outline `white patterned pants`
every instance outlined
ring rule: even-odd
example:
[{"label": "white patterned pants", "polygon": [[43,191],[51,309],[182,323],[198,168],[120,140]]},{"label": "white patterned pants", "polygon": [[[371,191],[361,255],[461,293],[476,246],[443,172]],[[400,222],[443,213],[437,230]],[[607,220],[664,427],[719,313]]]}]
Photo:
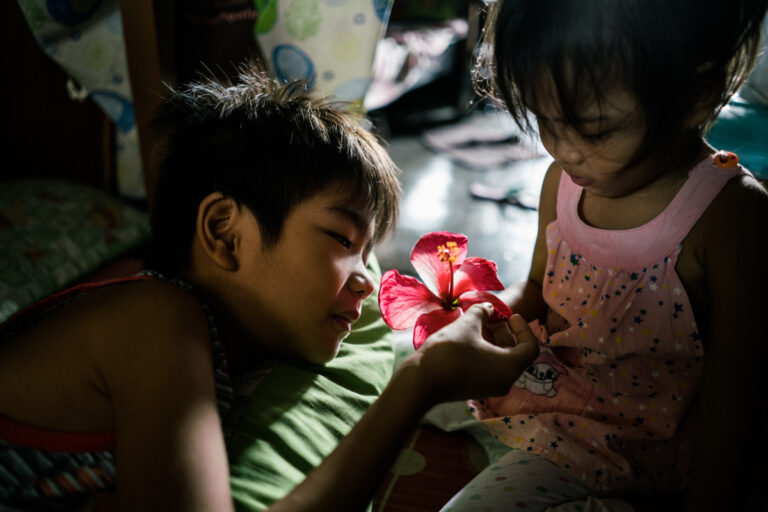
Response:
[{"label": "white patterned pants", "polygon": [[570,473],[544,458],[523,450],[513,449],[486,468],[480,473],[442,508],[440,512],[483,512],[487,511],[554,512],[634,512],[633,508],[623,500],[598,498],[599,493]]}]

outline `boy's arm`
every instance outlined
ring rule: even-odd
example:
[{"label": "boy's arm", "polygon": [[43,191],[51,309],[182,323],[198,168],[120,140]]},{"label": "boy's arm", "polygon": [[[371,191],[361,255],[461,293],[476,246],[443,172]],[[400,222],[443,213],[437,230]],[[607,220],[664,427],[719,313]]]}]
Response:
[{"label": "boy's arm", "polygon": [[462,399],[472,396],[497,396],[507,392],[517,377],[538,354],[538,343],[521,316],[513,316],[510,325],[517,338],[517,345],[513,345],[511,337],[496,341],[507,345],[503,347],[492,345],[481,338],[482,327],[490,318],[492,308],[475,305],[456,321],[431,336],[418,351],[401,365],[380,397],[332,453],[290,494],[269,508],[275,512],[285,511],[298,512],[309,510],[363,510],[386,474],[414,426],[428,408],[439,402]]},{"label": "boy's arm", "polygon": [[540,195],[538,232],[533,254],[531,267],[528,279],[523,282],[515,284],[500,293],[499,297],[509,305],[512,311],[519,314],[529,321],[536,319],[542,319],[546,316],[547,307],[542,295],[542,288],[547,259],[546,234],[547,226],[557,218],[556,205],[557,193],[562,172],[560,166],[553,162],[547,170]]},{"label": "boy's arm", "polygon": [[708,298],[706,324],[708,329],[705,335],[705,364],[698,402],[692,412],[697,432],[694,447],[693,472],[686,500],[686,511],[728,510],[740,509],[737,500],[745,498],[744,489],[749,489],[750,466],[747,459],[758,456],[753,452],[763,440],[758,433],[760,414],[765,405],[765,395],[761,391],[760,365],[765,361],[765,349],[766,279],[762,269],[768,230],[768,195],[756,185],[746,189],[730,182],[721,193],[724,200],[713,204],[706,232],[706,252],[704,256]]},{"label": "boy's arm", "polygon": [[123,316],[128,320],[116,321],[114,328],[124,330],[120,337],[128,343],[113,343],[106,356],[105,379],[114,405],[117,444],[116,455],[118,482],[117,497],[121,510],[143,510],[226,511],[232,509],[229,486],[227,461],[216,403],[210,337],[205,316],[197,300],[181,289],[165,289],[158,287],[145,302]]}]

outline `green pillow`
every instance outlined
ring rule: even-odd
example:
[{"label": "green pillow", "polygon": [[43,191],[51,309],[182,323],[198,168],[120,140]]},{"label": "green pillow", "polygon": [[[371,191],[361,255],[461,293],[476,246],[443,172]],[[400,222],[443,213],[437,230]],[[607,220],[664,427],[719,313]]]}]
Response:
[{"label": "green pillow", "polygon": [[233,499],[237,510],[262,510],[284,496],[305,478],[306,474],[320,463],[352,428],[382,391],[391,376],[394,358],[391,331],[382,320],[378,307],[378,284],[381,272],[377,261],[372,256],[369,268],[377,284],[375,292],[364,303],[361,317],[355,324],[350,336],[343,342],[336,358],[323,367],[295,362],[281,362],[272,368],[255,387],[250,396],[237,398],[226,429]]},{"label": "green pillow", "polygon": [[0,323],[27,305],[73,284],[108,261],[145,242],[149,236],[149,224],[147,215],[98,190],[85,186],[53,179],[24,179],[0,182]]}]

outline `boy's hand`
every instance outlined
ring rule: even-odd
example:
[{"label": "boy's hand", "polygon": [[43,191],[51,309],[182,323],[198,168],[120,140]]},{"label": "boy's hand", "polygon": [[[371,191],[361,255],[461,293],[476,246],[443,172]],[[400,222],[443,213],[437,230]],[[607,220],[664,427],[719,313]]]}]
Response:
[{"label": "boy's hand", "polygon": [[269,508],[274,511],[361,510],[365,508],[417,422],[427,410],[438,402],[505,394],[519,375],[538,354],[538,342],[521,316],[515,315],[509,321],[510,329],[487,329],[495,334],[493,344],[482,336],[483,329],[488,327],[493,309],[488,303],[473,305],[457,320],[430,336],[418,350],[401,365],[379,398],[336,449],[290,494]]},{"label": "boy's hand", "polygon": [[431,403],[472,398],[482,398],[506,394],[519,376],[539,354],[539,343],[522,316],[514,315],[507,323],[488,325],[493,309],[489,304],[479,304],[471,307],[457,320],[430,336],[416,354],[411,357],[413,363],[419,366],[425,393]]}]

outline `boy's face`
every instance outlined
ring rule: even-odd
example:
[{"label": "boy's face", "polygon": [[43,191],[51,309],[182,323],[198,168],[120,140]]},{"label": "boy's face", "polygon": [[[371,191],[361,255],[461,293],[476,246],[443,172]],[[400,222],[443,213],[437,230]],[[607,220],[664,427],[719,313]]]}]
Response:
[{"label": "boy's face", "polygon": [[373,244],[374,222],[363,213],[362,209],[352,206],[349,195],[333,187],[325,190],[295,206],[285,220],[279,241],[272,247],[263,249],[256,218],[245,208],[246,221],[252,226],[243,236],[243,249],[238,279],[249,308],[241,313],[249,329],[265,349],[277,355],[292,357],[319,364],[327,362],[335,356],[343,339],[348,335],[352,323],[360,316],[362,301],[373,292],[375,285],[365,266]]}]

